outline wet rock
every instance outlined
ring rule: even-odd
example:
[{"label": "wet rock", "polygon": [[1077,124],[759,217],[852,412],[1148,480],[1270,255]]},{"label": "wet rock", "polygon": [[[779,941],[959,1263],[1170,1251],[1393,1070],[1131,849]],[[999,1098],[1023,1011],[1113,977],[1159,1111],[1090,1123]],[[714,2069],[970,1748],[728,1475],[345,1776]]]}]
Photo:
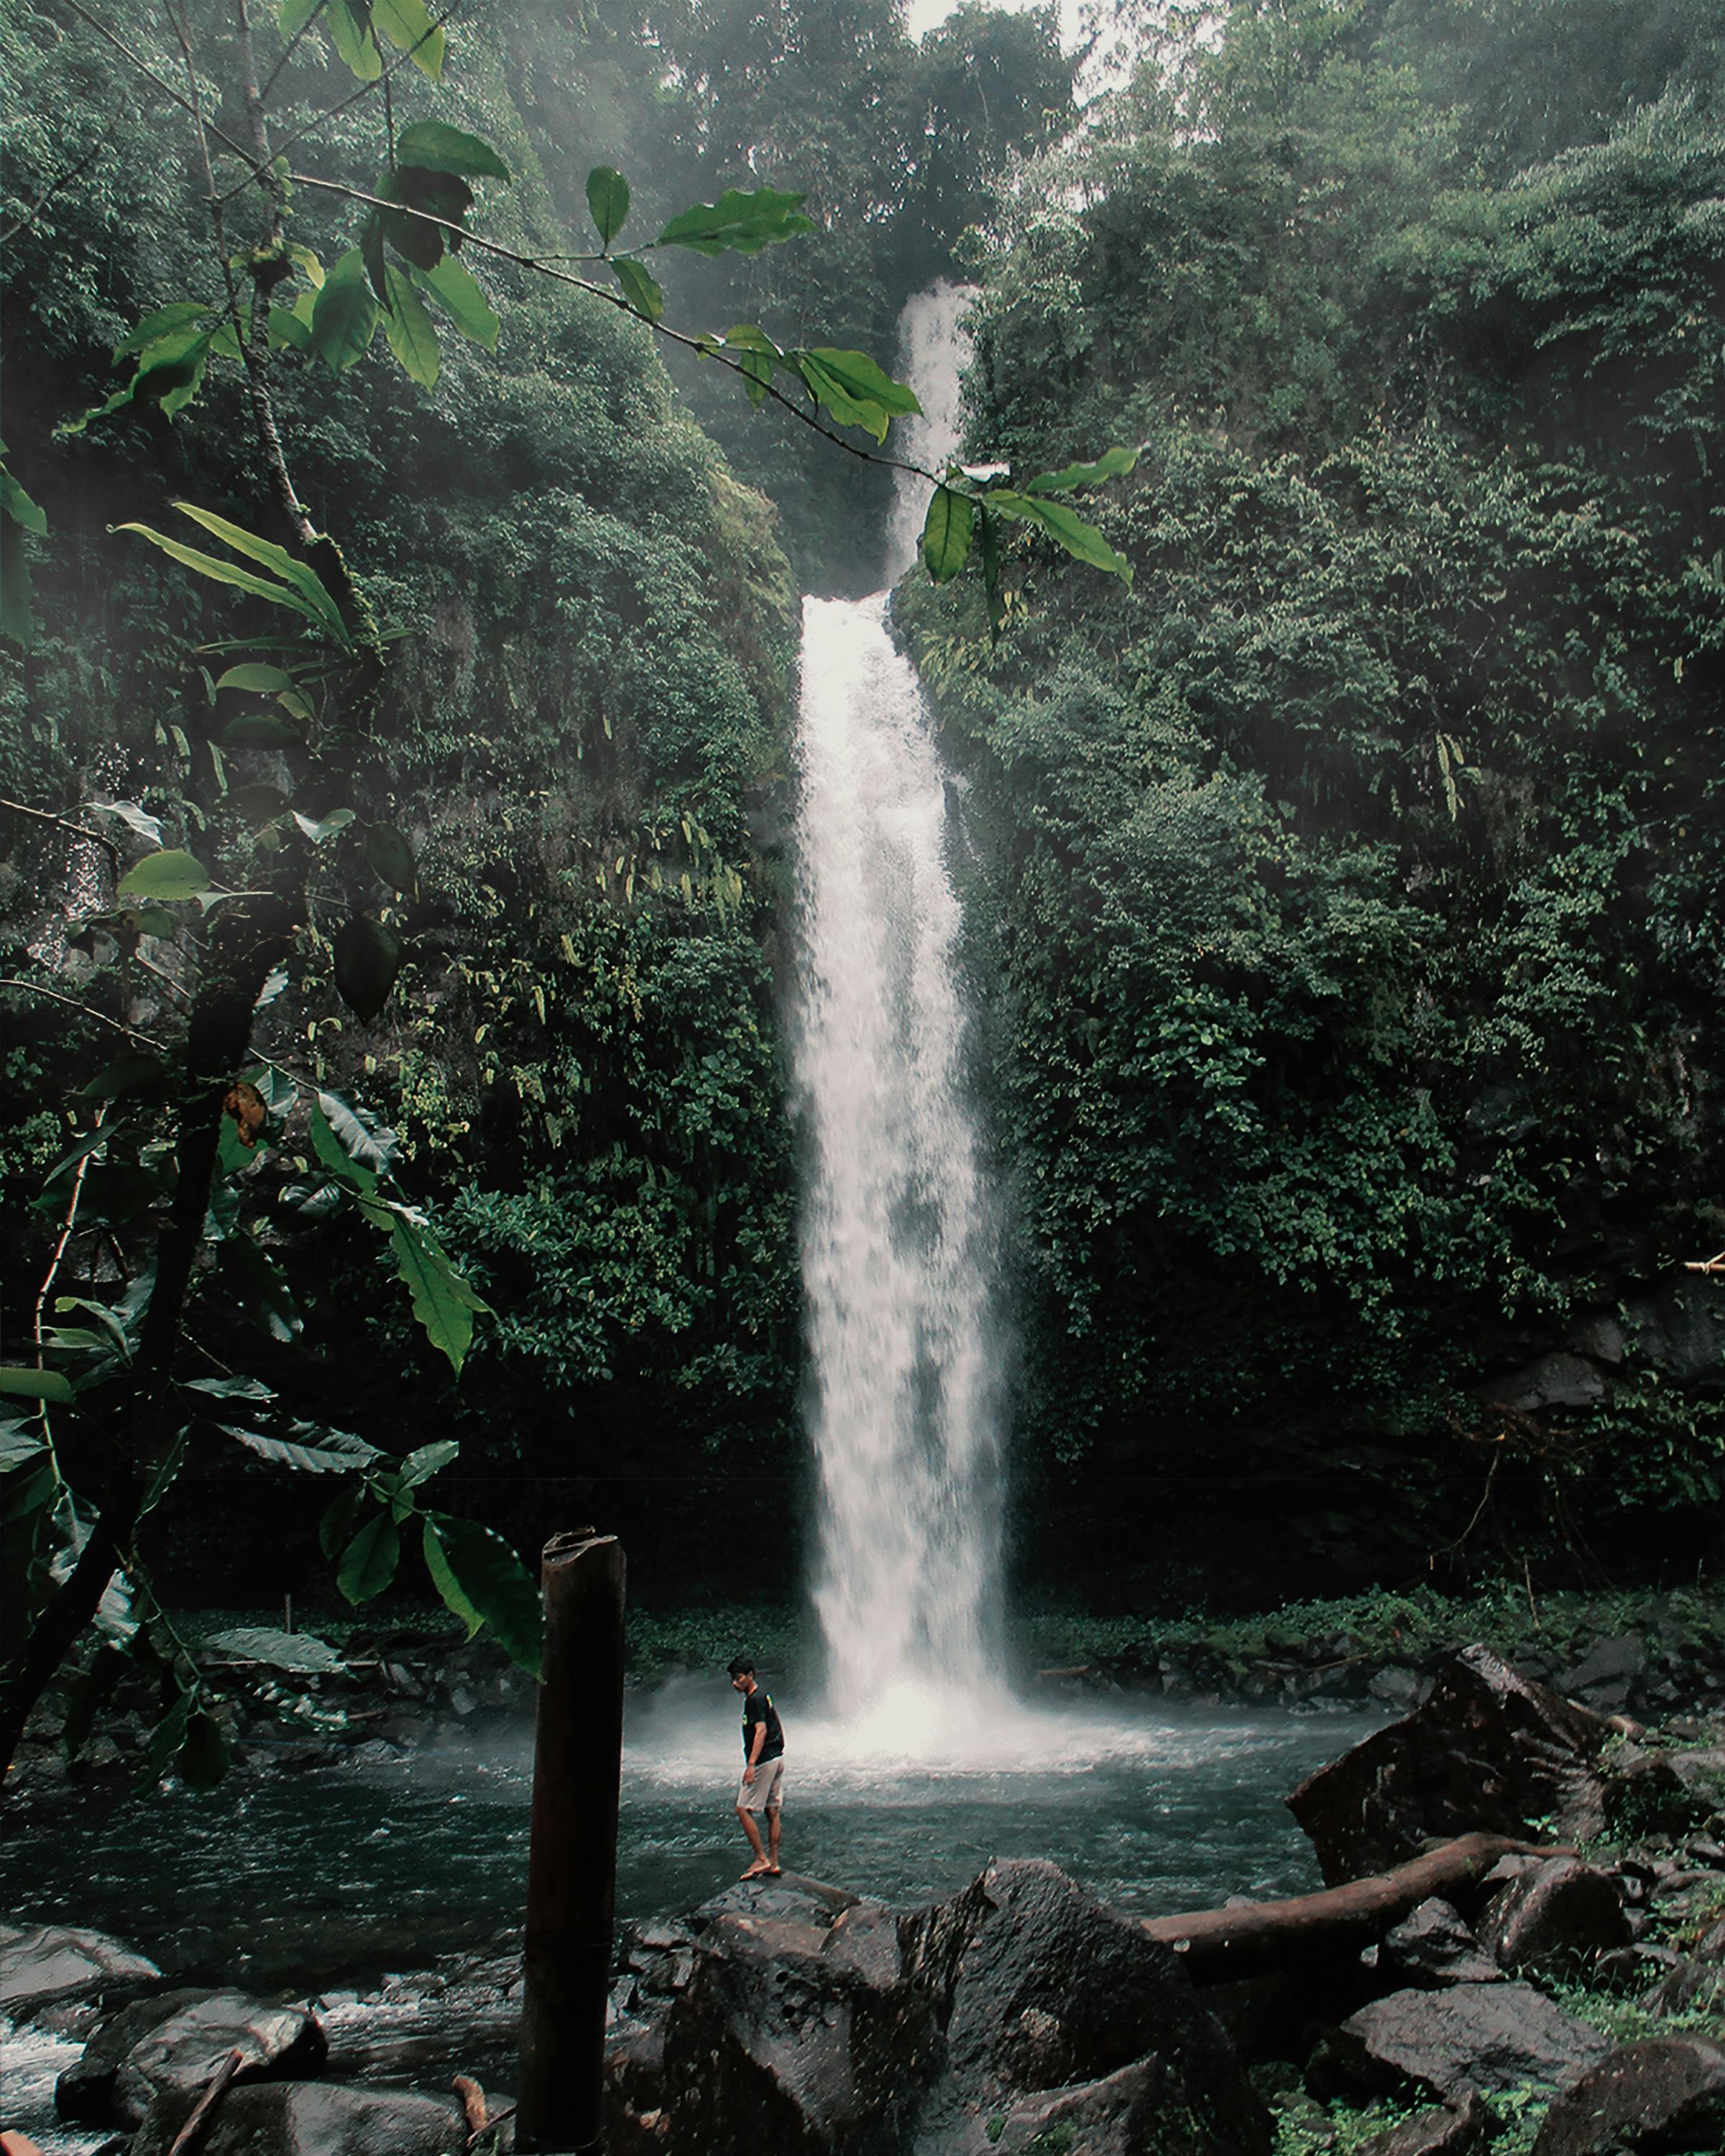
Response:
[{"label": "wet rock", "polygon": [[1343,2094],[1419,2099],[1458,2097],[1469,2090],[1487,2096],[1533,2081],[1564,2087],[1606,2054],[1608,2041],[1589,2025],[1567,2015],[1530,1984],[1512,1982],[1492,1985],[1458,1985],[1440,1992],[1404,1990],[1375,2002],[1348,2019],[1321,2042],[1308,2072],[1308,2084],[1318,2097]]},{"label": "wet rock", "polygon": [[1062,2085],[1101,2082],[1137,2063],[1146,2069],[1141,2082],[1165,2116],[1183,2119],[1183,2156],[1250,2156],[1270,2148],[1271,2121],[1225,2032],[1185,1984],[1174,1956],[1133,1923],[1092,1899],[1050,1863],[1025,1861],[993,1865],[961,1897],[904,1922],[906,1960],[914,1981],[932,1996],[945,2035],[944,2073],[929,2106],[924,2133],[938,2133],[972,2106],[1010,2111],[1009,2099]]},{"label": "wet rock", "polygon": [[[199,2145],[199,2156],[449,2156],[466,2143],[465,2123],[454,2102],[403,2092],[333,2083],[288,2082],[234,2085],[224,2094]],[[155,2099],[131,2147],[129,2156],[167,2156],[196,2098],[177,2091]]]},{"label": "wet rock", "polygon": [[1150,2148],[1139,2123],[1162,2116],[1182,2119],[1181,2156],[1268,2156],[1269,2121],[1226,2035],[1184,1984],[1173,1957],[1134,1923],[1097,1904],[1050,1864],[996,1865],[953,1901],[908,1917],[797,1877],[732,1890],[679,1923],[640,1927],[625,1939],[616,2021],[607,2042],[608,2131],[614,2156],[711,2156],[714,2150],[760,2146],[779,2156],[884,2156],[968,2148],[983,2118],[1019,2118],[1016,2146],[1081,2118],[1100,2150]]},{"label": "wet rock", "polygon": [[1602,1784],[1593,1762],[1611,1729],[1606,1720],[1527,1680],[1481,1645],[1442,1658],[1430,1697],[1414,1712],[1381,1730],[1302,1782],[1286,1800],[1314,1845],[1327,1883],[1333,1885],[1392,1867],[1414,1856],[1430,1840],[1482,1829],[1522,1837],[1533,1835],[1533,1822],[1556,1819],[1560,1834],[1579,1839],[1599,1831],[1602,1813]]},{"label": "wet rock", "polygon": [[1386,1705],[1407,1712],[1418,1705],[1427,1686],[1416,1671],[1398,1666],[1390,1666],[1376,1671],[1367,1682],[1368,1695]]},{"label": "wet rock", "polygon": [[1502,1981],[1502,1969],[1485,1951],[1450,1902],[1434,1897],[1417,1907],[1385,1934],[1379,1948],[1379,1969],[1401,1986],[1436,1989],[1455,1984]]},{"label": "wet rock", "polygon": [[180,1988],[139,2001],[102,2023],[90,2036],[81,2060],[59,2077],[55,2092],[56,2109],[67,2119],[100,2125],[136,2126],[156,2095],[163,2091],[197,2092],[207,2084],[234,2048],[245,2057],[239,2076],[246,2080],[273,2074],[281,2078],[316,2070],[326,2053],[324,2035],[315,2019],[301,2009],[279,2006],[233,1991]]},{"label": "wet rock", "polygon": [[1638,2156],[1638,2153],[1706,2152],[1725,2148],[1725,2047],[1700,2037],[1651,2040],[1620,2047],[1589,2071],[1553,2104],[1534,2143],[1533,2156]]},{"label": "wet rock", "polygon": [[1675,1835],[1707,1822],[1717,1807],[1716,1790],[1707,1764],[1716,1755],[1725,1769],[1725,1754],[1692,1753],[1657,1754],[1629,1749],[1601,1788],[1604,1820],[1609,1831],[1619,1835]]},{"label": "wet rock", "polygon": [[[907,2113],[934,2071],[940,2043],[931,1999],[907,1981],[895,1920],[878,1907],[816,1891],[788,1877],[755,1897],[730,1895],[699,1913],[694,1969],[665,2011],[661,2078],[655,2091],[641,2087],[644,2052],[639,2040],[629,2046],[629,2064],[637,2087],[629,2124],[639,2135],[644,2110],[661,2115],[663,2146],[691,2153],[760,2144],[783,2156],[870,2156],[901,2148]],[[883,1919],[891,1933],[886,1952],[879,1930]]]},{"label": "wet rock", "polygon": [[1576,1859],[1558,1859],[1537,1865],[1498,1890],[1481,1917],[1477,1933],[1481,1947],[1504,1969],[1571,1974],[1590,1966],[1600,1953],[1629,1944],[1631,1928],[1611,1878]]},{"label": "wet rock", "polygon": [[1424,2111],[1358,2145],[1354,2156],[1472,2156],[1472,2152],[1485,2149],[1497,2128],[1491,2110],[1478,2096],[1470,2091],[1457,2101]]},{"label": "wet rock", "polygon": [[1147,2156],[1147,2151],[1218,2149],[1223,2145],[1204,2137],[1204,2124],[1168,2107],[1168,2093],[1153,2061],[1140,2061],[1101,2079],[1023,2098],[1003,2112],[978,2113],[957,2133],[947,2132],[919,2146],[936,2156],[983,2156],[991,2149],[1004,2156],[1045,2156],[1050,2150],[1070,2149],[1086,2156]]},{"label": "wet rock", "polygon": [[1725,1967],[1716,1962],[1682,1958],[1640,2002],[1648,2012],[1662,2017],[1683,2014],[1701,2014],[1716,2016],[1725,2027]]},{"label": "wet rock", "polygon": [[1628,1635],[1597,1643],[1582,1661],[1558,1676],[1555,1686],[1561,1692],[1600,1712],[1610,1712],[1626,1708],[1642,1687],[1648,1666],[1645,1642],[1640,1635]]},{"label": "wet rock", "polygon": [[33,1928],[0,1928],[0,2010],[16,2021],[28,2019],[49,2003],[136,1989],[161,1979],[162,1972],[155,1964],[105,1933],[82,1928],[43,1924]]}]

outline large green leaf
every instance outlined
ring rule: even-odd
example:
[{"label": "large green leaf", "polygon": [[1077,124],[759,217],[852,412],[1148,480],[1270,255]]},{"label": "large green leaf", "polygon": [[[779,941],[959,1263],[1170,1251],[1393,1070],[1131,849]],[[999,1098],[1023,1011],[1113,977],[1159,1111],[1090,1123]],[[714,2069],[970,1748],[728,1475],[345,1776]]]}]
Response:
[{"label": "large green leaf", "polygon": [[1102,458],[1092,463],[1076,463],[1055,472],[1035,476],[1026,482],[1022,490],[1031,496],[1073,490],[1129,473],[1137,465],[1139,452],[1117,446],[1106,452]]},{"label": "large green leaf", "polygon": [[975,517],[974,504],[970,497],[942,485],[937,488],[929,505],[921,540],[922,558],[932,580],[938,584],[948,581],[961,572],[970,553]]},{"label": "large green leaf", "polygon": [[463,1623],[470,1640],[483,1626],[484,1616],[466,1597],[449,1563],[434,1520],[428,1517],[424,1521],[422,1548],[428,1572],[442,1600]]},{"label": "large green leaf", "polygon": [[403,130],[396,144],[397,163],[402,166],[417,166],[432,171],[466,177],[492,177],[506,181],[511,177],[509,168],[495,148],[477,136],[439,121],[419,121]]},{"label": "large green leaf", "polygon": [[367,1493],[363,1482],[355,1481],[339,1494],[323,1514],[319,1528],[319,1546],[326,1556],[333,1559],[338,1550],[345,1546],[353,1534]]},{"label": "large green leaf", "polygon": [[203,896],[214,888],[210,872],[187,851],[171,848],[145,856],[128,870],[116,896],[169,902]]},{"label": "large green leaf", "polygon": [[[458,1375],[471,1342],[475,1314],[489,1312],[489,1307],[449,1260],[429,1229],[399,1209],[388,1209],[391,1249],[399,1276],[410,1291],[413,1312],[433,1345],[445,1354]],[[372,1201],[363,1208],[374,1219],[385,1209]]]},{"label": "large green leaf", "polygon": [[414,64],[431,81],[439,80],[445,57],[446,40],[444,30],[435,24],[424,0],[372,0],[371,18],[374,31],[379,32],[399,49],[408,52]]},{"label": "large green leaf", "polygon": [[400,941],[388,927],[367,915],[351,917],[337,932],[333,947],[335,983],[342,998],[364,1023],[374,1021],[387,1003],[405,957]]},{"label": "large green leaf", "polygon": [[205,576],[297,613],[322,631],[329,626],[317,608],[299,591],[264,578],[189,547],[144,525],[134,522],[108,527],[113,532],[131,532],[144,538],[173,559]]},{"label": "large green leaf", "polygon": [[346,643],[347,633],[338,605],[317,572],[286,549],[190,502],[178,500],[173,506],[241,555],[254,561],[295,590],[312,607],[336,640]]},{"label": "large green leaf", "polygon": [[609,261],[630,306],[649,321],[661,321],[664,317],[664,292],[643,262],[639,264],[632,254],[613,254]]},{"label": "large green leaf", "polygon": [[277,1435],[242,1424],[217,1422],[215,1427],[270,1463],[313,1474],[351,1473],[382,1456],[376,1447],[356,1436],[316,1424],[291,1423],[287,1435]]},{"label": "large green leaf", "polygon": [[639,261],[630,256],[612,257],[611,266],[631,305],[649,321],[657,322],[662,319],[665,305],[663,290]]},{"label": "large green leaf", "polygon": [[833,348],[814,348],[793,357],[818,362],[824,374],[858,402],[870,403],[895,417],[920,413],[921,404],[909,385],[893,379],[867,353]]},{"label": "large green leaf", "polygon": [[586,198],[603,246],[607,246],[625,223],[631,201],[629,183],[620,173],[608,166],[591,169],[586,182]]},{"label": "large green leaf", "polygon": [[311,1120],[314,1141],[321,1159],[338,1174],[368,1192],[375,1188],[377,1179],[392,1174],[401,1142],[395,1132],[369,1112],[356,1109],[341,1096],[323,1090],[317,1094]]},{"label": "large green leaf", "polygon": [[205,1647],[238,1659],[295,1671],[327,1673],[341,1670],[344,1666],[341,1656],[325,1641],[313,1635],[263,1627],[239,1627],[213,1635],[203,1641]]},{"label": "large green leaf", "polygon": [[0,1367],[0,1395],[33,1399],[62,1404],[69,1404],[74,1398],[73,1389],[67,1378],[59,1373],[30,1368]]},{"label": "large green leaf", "polygon": [[369,9],[362,3],[357,8],[349,5],[349,0],[325,0],[325,18],[339,56],[360,81],[376,81],[382,72],[382,56],[369,24]]},{"label": "large green leaf", "polygon": [[367,352],[382,311],[370,287],[362,250],[356,247],[341,257],[330,270],[313,307],[311,330],[311,346],[333,371],[340,373],[352,365]]},{"label": "large green leaf", "polygon": [[39,1420],[26,1422],[13,1417],[0,1422],[0,1473],[10,1472],[47,1450],[47,1442]]},{"label": "large green leaf", "polygon": [[145,317],[113,347],[113,360],[116,363],[124,357],[138,353],[167,336],[204,322],[213,311],[208,304],[201,301],[184,300],[168,303]]},{"label": "large green leaf", "polygon": [[[470,1613],[478,1613],[517,1666],[536,1678],[540,1673],[543,1648],[542,1604],[538,1588],[511,1546],[495,1532],[476,1522],[440,1514],[426,1517],[427,1563],[445,1602],[470,1625]],[[452,1601],[431,1555],[434,1543],[460,1599]]]},{"label": "large green leaf", "polygon": [[496,346],[501,325],[472,273],[452,255],[446,255],[432,269],[414,272],[416,284],[437,300],[462,335],[489,349]]},{"label": "large green leaf", "polygon": [[403,1460],[400,1471],[402,1485],[407,1488],[417,1487],[439,1473],[458,1456],[460,1450],[459,1440],[444,1439],[417,1448]]},{"label": "large green leaf", "polygon": [[367,826],[364,837],[364,849],[367,862],[382,880],[398,893],[410,894],[417,885],[417,866],[410,843],[397,826],[379,823]]},{"label": "large green leaf", "polygon": [[765,187],[750,193],[729,189],[712,204],[697,204],[670,220],[660,231],[655,244],[682,246],[711,256],[726,251],[752,253],[814,229],[814,221],[800,212],[804,195]]},{"label": "large green leaf", "polygon": [[388,1511],[381,1511],[353,1537],[342,1556],[337,1574],[337,1584],[347,1599],[356,1604],[375,1596],[391,1583],[399,1563],[400,1539],[398,1527]]},{"label": "large green leaf", "polygon": [[1063,505],[1038,497],[998,489],[990,490],[987,497],[989,506],[999,513],[1042,529],[1076,560],[1119,576],[1130,586],[1133,574],[1132,566],[1109,546],[1099,531]]},{"label": "large green leaf", "polygon": [[437,380],[440,358],[437,333],[424,303],[408,274],[390,261],[385,267],[390,311],[385,316],[385,334],[391,350],[409,377],[424,388],[432,388]]}]

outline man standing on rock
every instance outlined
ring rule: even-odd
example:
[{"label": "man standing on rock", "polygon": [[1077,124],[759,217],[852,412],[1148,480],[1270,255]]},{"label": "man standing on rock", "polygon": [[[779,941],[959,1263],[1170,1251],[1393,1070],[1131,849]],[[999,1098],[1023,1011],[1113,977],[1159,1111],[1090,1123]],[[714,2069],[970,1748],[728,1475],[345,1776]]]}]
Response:
[{"label": "man standing on rock", "polygon": [[[737,1799],[737,1813],[753,1852],[753,1861],[741,1876],[745,1879],[779,1876],[780,1815],[783,1768],[783,1735],[780,1718],[768,1695],[758,1686],[753,1661],[740,1656],[727,1666],[732,1688],[743,1695],[742,1735],[746,1763]],[[754,1814],[765,1811],[769,1840],[764,1848]]]}]

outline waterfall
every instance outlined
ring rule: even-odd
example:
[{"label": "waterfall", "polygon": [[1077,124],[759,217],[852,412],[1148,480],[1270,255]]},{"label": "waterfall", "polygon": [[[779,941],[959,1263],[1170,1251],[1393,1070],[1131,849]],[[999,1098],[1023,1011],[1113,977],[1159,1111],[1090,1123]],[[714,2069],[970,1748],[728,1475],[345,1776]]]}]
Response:
[{"label": "waterfall", "polygon": [[[802,1229],[820,1537],[815,1597],[827,1646],[833,1709],[850,1721],[875,1712],[922,1722],[978,1712],[1000,1691],[994,1640],[1001,1537],[999,1348],[989,1301],[990,1214],[966,1075],[967,1021],[956,970],[961,916],[949,870],[946,780],[916,675],[886,634],[885,592],[858,602],[804,601],[799,741],[800,965],[794,1032],[798,1097],[809,1158]],[[957,434],[961,292],[942,284],[911,302],[905,320],[905,367],[926,413],[902,452],[928,465],[949,455]],[[901,495],[890,536],[889,572],[896,577],[912,561],[927,486],[918,481]]]}]

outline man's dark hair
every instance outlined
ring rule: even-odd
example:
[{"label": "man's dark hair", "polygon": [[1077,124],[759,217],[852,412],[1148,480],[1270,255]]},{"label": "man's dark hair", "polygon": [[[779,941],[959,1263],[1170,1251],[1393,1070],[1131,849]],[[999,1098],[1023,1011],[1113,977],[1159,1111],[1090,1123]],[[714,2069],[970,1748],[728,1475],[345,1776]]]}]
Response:
[{"label": "man's dark hair", "polygon": [[727,1674],[733,1678],[746,1674],[752,1676],[756,1673],[756,1666],[752,1659],[743,1656],[737,1656],[728,1664]]}]

